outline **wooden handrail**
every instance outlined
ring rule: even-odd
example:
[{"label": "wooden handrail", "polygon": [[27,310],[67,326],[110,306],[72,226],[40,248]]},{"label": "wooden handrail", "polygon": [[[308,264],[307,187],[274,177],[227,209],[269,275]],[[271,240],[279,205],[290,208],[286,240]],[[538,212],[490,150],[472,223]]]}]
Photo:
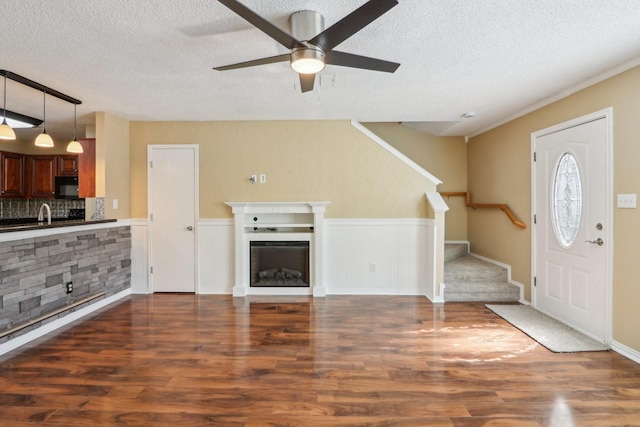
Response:
[{"label": "wooden handrail", "polygon": [[469,192],[439,192],[444,197],[466,197],[466,206],[473,208],[493,208],[502,210],[508,217],[514,225],[523,229],[527,227],[523,222],[519,220],[511,210],[507,204],[497,204],[479,203],[475,203],[471,202],[471,196]]}]

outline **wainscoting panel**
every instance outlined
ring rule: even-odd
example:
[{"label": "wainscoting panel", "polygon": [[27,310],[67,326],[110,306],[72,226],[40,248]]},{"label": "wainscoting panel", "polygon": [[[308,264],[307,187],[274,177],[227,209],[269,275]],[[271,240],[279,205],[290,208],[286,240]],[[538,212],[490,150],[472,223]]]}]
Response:
[{"label": "wainscoting panel", "polygon": [[232,219],[200,219],[198,223],[198,261],[199,279],[198,293],[205,294],[231,294],[234,286],[234,225]]},{"label": "wainscoting panel", "polygon": [[150,292],[148,280],[149,269],[148,262],[148,233],[149,229],[147,219],[130,219],[131,241],[131,292],[135,294],[146,294]]},{"label": "wainscoting panel", "polygon": [[433,271],[429,271],[429,257],[433,257],[434,222],[428,219],[326,219],[325,224],[326,235],[325,256],[325,279],[327,294],[354,294],[425,295],[434,285]]},{"label": "wainscoting panel", "polygon": [[[327,294],[398,295],[427,295],[434,285],[433,264],[430,260],[433,256],[434,222],[428,219],[325,219],[325,246],[324,279]],[[234,228],[232,219],[201,219],[198,223],[198,294],[232,294],[234,283]],[[132,242],[132,293],[148,293],[148,224],[146,220],[131,220]]]}]

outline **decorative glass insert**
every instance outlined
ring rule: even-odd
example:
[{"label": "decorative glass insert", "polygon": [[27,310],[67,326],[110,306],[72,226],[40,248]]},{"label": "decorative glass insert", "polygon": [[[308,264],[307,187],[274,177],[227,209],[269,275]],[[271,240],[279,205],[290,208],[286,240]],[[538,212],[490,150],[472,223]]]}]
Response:
[{"label": "decorative glass insert", "polygon": [[570,153],[564,153],[560,158],[554,175],[552,201],[553,225],[556,238],[561,246],[567,248],[574,242],[577,236],[580,225],[582,213],[582,180],[577,162],[575,156]]}]

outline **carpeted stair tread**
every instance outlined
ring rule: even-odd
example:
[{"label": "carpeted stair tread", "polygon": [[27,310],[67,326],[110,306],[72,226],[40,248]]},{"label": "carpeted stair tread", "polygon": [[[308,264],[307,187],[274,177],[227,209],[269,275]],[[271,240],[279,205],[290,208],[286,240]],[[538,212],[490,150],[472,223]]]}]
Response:
[{"label": "carpeted stair tread", "polygon": [[520,288],[507,282],[453,282],[445,284],[445,301],[492,301],[494,302],[519,301],[520,297]]},{"label": "carpeted stair tread", "polygon": [[482,282],[486,281],[499,282],[506,282],[508,278],[507,270],[502,267],[480,259],[470,255],[466,255],[455,259],[445,264],[444,273],[444,279],[445,283],[462,281],[467,282]]},{"label": "carpeted stair tread", "polygon": [[444,268],[444,301],[459,301],[511,302],[520,301],[520,288],[508,282],[508,272],[506,268],[500,266],[468,254],[456,257],[445,263]]}]

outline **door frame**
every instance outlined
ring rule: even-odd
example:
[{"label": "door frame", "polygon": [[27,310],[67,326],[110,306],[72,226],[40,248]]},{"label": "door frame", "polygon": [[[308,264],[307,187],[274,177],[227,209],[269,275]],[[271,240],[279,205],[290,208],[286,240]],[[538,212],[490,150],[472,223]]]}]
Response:
[{"label": "door frame", "polygon": [[[606,250],[605,261],[605,311],[604,315],[605,321],[604,329],[605,333],[605,342],[610,344],[612,337],[612,325],[613,267],[614,245],[614,227],[613,166],[613,106],[531,133],[531,224],[535,225],[537,212],[536,199],[536,167],[535,162],[536,142],[538,138],[597,120],[604,119],[606,131],[605,142],[605,163],[606,189],[605,199],[607,203],[605,211],[607,227],[604,236],[606,244],[602,247]],[[536,250],[537,246],[537,232],[532,228],[531,237],[531,293],[532,305],[536,308],[536,298],[535,279],[537,268]]]},{"label": "door frame", "polygon": [[194,267],[195,295],[200,293],[199,257],[198,250],[199,245],[198,240],[199,197],[199,144],[149,144],[147,147],[147,218],[149,226],[148,240],[147,244],[148,252],[149,267],[147,273],[149,288],[148,292],[152,294],[154,290],[153,275],[152,271],[153,265],[153,223],[151,219],[151,214],[153,211],[152,176],[153,178],[152,157],[153,150],[172,149],[186,149],[193,150],[194,154],[194,216],[193,220],[194,228]]}]

